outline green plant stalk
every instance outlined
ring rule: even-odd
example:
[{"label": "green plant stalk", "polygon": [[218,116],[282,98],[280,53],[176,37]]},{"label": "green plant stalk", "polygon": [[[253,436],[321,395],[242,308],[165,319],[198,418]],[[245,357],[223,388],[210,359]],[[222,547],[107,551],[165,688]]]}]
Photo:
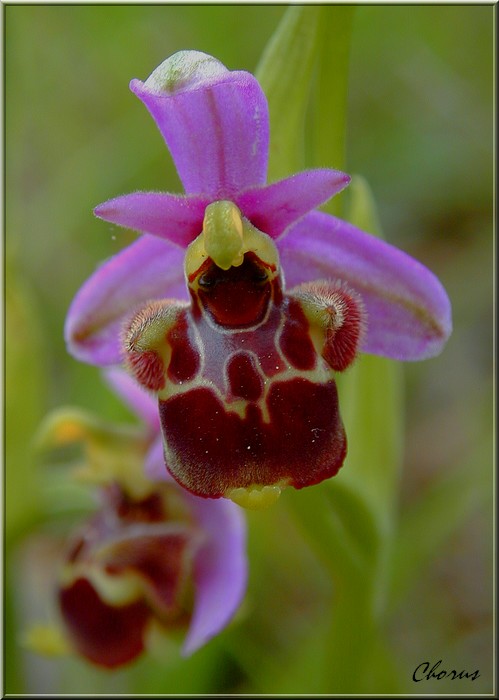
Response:
[{"label": "green plant stalk", "polygon": [[255,72],[268,101],[270,117],[270,148],[268,180],[273,181],[292,174],[304,167],[305,161],[305,121],[310,89],[318,48],[319,23],[321,18],[321,8],[317,6],[289,6],[263,54]]},{"label": "green plant stalk", "polygon": [[[354,13],[355,7],[348,6],[324,5],[320,9],[318,65],[312,99],[312,123],[310,131],[312,146],[312,165],[316,167],[328,167],[340,170],[345,169],[349,62]],[[341,215],[343,200],[340,194],[324,205],[323,210],[337,216]]]},{"label": "green plant stalk", "polygon": [[[373,674],[376,656],[386,648],[384,637],[390,575],[390,565],[396,528],[396,500],[402,452],[403,419],[402,404],[402,369],[388,359],[361,355],[355,366],[338,379],[341,409],[349,441],[349,452],[341,473],[328,485],[329,489],[348,488],[357,498],[357,507],[344,514],[344,522],[351,533],[356,533],[358,548],[366,550],[361,566],[358,570],[340,570],[332,609],[328,659],[324,672],[328,692],[340,693],[367,692],[385,692],[396,685],[393,668],[386,664],[383,675]],[[367,184],[360,178],[353,178],[347,217],[353,224],[380,236],[380,229],[374,202]],[[365,510],[363,531],[358,529],[359,514]]]},{"label": "green plant stalk", "polygon": [[375,624],[371,609],[370,598],[370,592],[361,575],[348,580],[342,580],[336,589],[333,607],[333,616],[328,640],[329,654],[326,662],[327,668],[324,685],[325,692],[343,695],[360,692],[364,667],[366,666],[370,651],[376,636]]}]

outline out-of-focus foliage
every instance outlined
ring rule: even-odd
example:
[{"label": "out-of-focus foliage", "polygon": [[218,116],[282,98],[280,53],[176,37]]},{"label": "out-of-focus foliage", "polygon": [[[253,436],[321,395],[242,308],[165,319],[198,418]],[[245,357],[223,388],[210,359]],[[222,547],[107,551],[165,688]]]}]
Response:
[{"label": "out-of-focus foliage", "polygon": [[[34,431],[48,410],[69,403],[100,412],[105,419],[132,419],[126,410],[104,386],[96,369],[74,361],[65,350],[62,327],[73,294],[100,262],[134,239],[134,235],[94,219],[91,208],[110,197],[138,189],[180,191],[178,179],[160,136],[143,106],[126,88],[131,77],[145,78],[168,55],[185,48],[207,51],[232,69],[253,70],[287,7],[254,5],[78,5],[4,5],[5,40],[6,212],[6,516],[6,691],[45,693],[302,693],[325,692],[319,681],[330,622],[322,611],[330,609],[333,591],[328,568],[285,503],[304,494],[284,494],[271,511],[249,514],[251,579],[247,599],[237,622],[187,662],[168,649],[111,676],[74,659],[42,660],[21,648],[19,639],[31,617],[49,615],[50,580],[59,538],[65,535],[71,523],[65,512],[54,522],[44,477],[30,448]],[[345,164],[323,161],[312,139],[305,148],[308,164],[338,167],[366,177],[374,193],[385,238],[423,261],[441,278],[453,303],[454,332],[441,357],[405,367],[405,444],[397,510],[407,517],[396,546],[391,618],[386,631],[392,652],[376,650],[377,683],[386,671],[386,692],[465,693],[492,692],[492,313],[493,6],[357,6],[353,19]],[[481,672],[477,681],[432,680],[414,684],[411,675],[418,664],[441,660],[446,668]],[[434,512],[442,514],[439,533],[421,535]],[[442,496],[457,471],[455,510]],[[467,501],[467,518],[456,517],[463,494],[474,488],[478,494]],[[433,554],[430,566],[414,575],[414,562]],[[313,107],[305,117],[308,130],[318,124]],[[401,685],[390,687],[394,665]],[[345,419],[356,410],[345,398]],[[426,511],[417,505],[427,492]],[[490,499],[483,500],[484,485],[490,487]],[[324,85],[324,76],[312,76],[318,86]],[[355,380],[347,375],[342,392]]]}]

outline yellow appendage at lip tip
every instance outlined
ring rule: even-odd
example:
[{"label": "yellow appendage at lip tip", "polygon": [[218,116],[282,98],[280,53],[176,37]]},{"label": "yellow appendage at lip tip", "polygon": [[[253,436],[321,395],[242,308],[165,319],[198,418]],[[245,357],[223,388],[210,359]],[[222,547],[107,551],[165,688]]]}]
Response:
[{"label": "yellow appendage at lip tip", "polygon": [[263,486],[253,486],[245,488],[241,487],[231,489],[226,492],[225,497],[231,500],[240,506],[252,510],[263,510],[269,507],[275,503],[281,494],[281,487],[274,485],[267,485]]}]

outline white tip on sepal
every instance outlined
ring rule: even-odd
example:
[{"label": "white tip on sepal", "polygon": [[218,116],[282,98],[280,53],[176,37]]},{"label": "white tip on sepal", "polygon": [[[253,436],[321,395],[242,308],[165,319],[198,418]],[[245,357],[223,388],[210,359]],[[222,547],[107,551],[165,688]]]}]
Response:
[{"label": "white tip on sepal", "polygon": [[229,71],[222,63],[213,57],[203,52],[188,50],[182,50],[170,56],[157,67],[145,81],[144,86],[154,92],[169,94],[186,90],[192,90],[201,86],[207,81],[224,77]]}]

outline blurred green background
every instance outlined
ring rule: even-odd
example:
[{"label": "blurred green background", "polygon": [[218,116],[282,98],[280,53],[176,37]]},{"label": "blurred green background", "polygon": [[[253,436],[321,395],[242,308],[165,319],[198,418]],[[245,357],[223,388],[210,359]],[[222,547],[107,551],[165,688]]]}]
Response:
[{"label": "blurred green background", "polygon": [[[180,191],[179,181],[157,129],[141,103],[127,90],[130,78],[145,78],[163,59],[181,48],[210,52],[231,69],[254,70],[263,49],[285,11],[285,5],[4,5],[5,52],[6,374],[5,564],[5,692],[52,693],[188,692],[213,693],[313,692],[314,641],[331,585],[303,535],[295,528],[281,502],[267,513],[249,513],[251,574],[248,596],[237,623],[188,661],[144,659],[132,669],[109,675],[76,660],[42,659],[23,649],[18,638],[33,617],[42,618],[47,604],[53,531],[50,489],[33,453],[31,439],[45,413],[63,404],[79,405],[111,419],[131,418],[124,407],[104,386],[96,369],[79,363],[67,354],[63,338],[64,317],[74,294],[99,263],[129,243],[135,236],[93,218],[93,206],[115,195],[139,189]],[[439,276],[452,299],[455,330],[442,356],[406,367],[406,444],[400,491],[400,510],[410,506],[436,476],[466,465],[472,471],[490,470],[490,496],[477,504],[450,534],[429,567],[414,581],[410,594],[395,610],[388,630],[405,692],[491,692],[493,680],[492,576],[493,572],[492,502],[493,434],[493,6],[357,6],[351,58],[346,172],[365,175],[374,192],[386,238],[423,262]],[[461,670],[481,671],[476,682],[435,680],[411,686],[412,671],[420,662],[441,660]],[[297,657],[301,660],[302,678],[296,677]]]}]

